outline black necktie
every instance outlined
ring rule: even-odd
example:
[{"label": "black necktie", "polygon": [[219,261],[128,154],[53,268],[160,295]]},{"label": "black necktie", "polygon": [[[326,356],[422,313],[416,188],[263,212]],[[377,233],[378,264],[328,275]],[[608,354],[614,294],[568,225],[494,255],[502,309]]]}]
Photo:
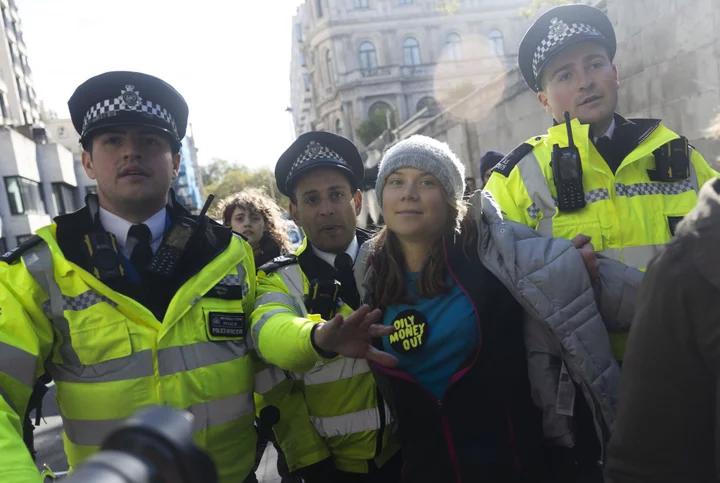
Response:
[{"label": "black necktie", "polygon": [[595,142],[596,149],[606,162],[610,168],[614,173],[617,169],[622,161],[622,159],[618,160],[618,157],[615,148],[615,146],[611,139],[604,135]]},{"label": "black necktie", "polygon": [[137,242],[131,254],[130,260],[133,265],[140,274],[144,273],[153,256],[151,245],[151,232],[148,226],[144,224],[136,224],[129,229],[128,238],[132,238]]},{"label": "black necktie", "polygon": [[355,280],[353,270],[353,261],[351,256],[345,252],[336,256],[334,263],[337,279],[341,284],[340,295],[344,302],[354,309],[358,308],[360,304],[360,299]]}]

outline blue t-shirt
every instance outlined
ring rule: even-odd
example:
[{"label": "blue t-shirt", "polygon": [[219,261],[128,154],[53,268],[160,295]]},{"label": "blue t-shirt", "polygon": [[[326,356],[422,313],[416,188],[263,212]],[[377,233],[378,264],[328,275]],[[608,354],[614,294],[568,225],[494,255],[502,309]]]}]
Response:
[{"label": "blue t-shirt", "polygon": [[397,331],[390,336],[382,338],[385,351],[399,358],[398,369],[408,373],[440,400],[452,377],[466,359],[474,353],[479,343],[479,332],[478,323],[472,303],[457,284],[451,279],[447,280],[452,289],[446,294],[430,299],[417,297],[416,285],[419,273],[408,273],[406,280],[406,291],[408,296],[416,305],[398,304],[387,307],[383,316],[383,325],[395,325]]}]

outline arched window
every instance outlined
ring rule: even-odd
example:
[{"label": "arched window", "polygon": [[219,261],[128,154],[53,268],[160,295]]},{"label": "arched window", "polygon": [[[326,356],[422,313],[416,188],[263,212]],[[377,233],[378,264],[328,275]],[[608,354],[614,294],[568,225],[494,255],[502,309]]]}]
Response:
[{"label": "arched window", "polygon": [[368,111],[368,117],[372,117],[376,115],[381,112],[388,111],[392,112],[392,107],[388,103],[381,101],[377,101],[371,105]]},{"label": "arched window", "polygon": [[335,133],[339,135],[343,135],[342,126],[340,119],[337,119],[335,122]]},{"label": "arched window", "polygon": [[460,35],[456,33],[450,33],[446,38],[446,43],[445,47],[447,54],[448,60],[458,61],[462,59],[462,47]]},{"label": "arched window", "polygon": [[495,29],[489,32],[488,37],[489,45],[491,54],[496,56],[501,57],[505,55],[504,50],[504,41],[502,31]]},{"label": "arched window", "polygon": [[408,37],[403,43],[404,57],[404,65],[411,66],[417,65],[421,64],[421,59],[419,43],[416,39],[412,37]]},{"label": "arched window", "polygon": [[373,69],[377,67],[377,58],[375,46],[370,42],[363,42],[359,47],[360,65],[362,69]]},{"label": "arched window", "polygon": [[330,52],[329,49],[326,53],[326,65],[328,85],[330,86],[334,84],[334,70],[333,68],[332,57]]},{"label": "arched window", "polygon": [[432,96],[427,96],[420,99],[417,104],[416,108],[416,112],[420,112],[422,110],[427,107],[428,108],[427,115],[434,115],[438,113],[438,108],[436,100]]}]

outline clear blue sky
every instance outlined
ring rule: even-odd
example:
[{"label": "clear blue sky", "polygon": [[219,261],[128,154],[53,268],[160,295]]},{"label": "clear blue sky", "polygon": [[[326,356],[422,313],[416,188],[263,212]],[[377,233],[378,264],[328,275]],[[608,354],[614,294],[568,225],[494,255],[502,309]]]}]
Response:
[{"label": "clear blue sky", "polygon": [[291,123],[285,109],[289,104],[289,72],[292,25],[291,18],[301,0],[16,0],[21,19],[37,94],[48,109],[56,111],[60,117],[69,117],[66,102],[76,87],[89,77],[108,70],[135,70],[155,75],[171,83],[184,95],[190,107],[190,116],[202,164],[216,157],[257,167],[272,166],[291,141]]}]

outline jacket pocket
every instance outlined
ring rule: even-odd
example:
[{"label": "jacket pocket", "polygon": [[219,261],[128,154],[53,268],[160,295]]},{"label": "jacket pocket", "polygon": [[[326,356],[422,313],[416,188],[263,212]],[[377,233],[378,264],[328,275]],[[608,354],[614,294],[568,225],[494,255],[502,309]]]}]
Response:
[{"label": "jacket pocket", "polygon": [[554,237],[571,240],[576,236],[580,234],[588,236],[592,238],[591,242],[596,251],[604,250],[605,246],[605,242],[603,236],[603,231],[600,223],[594,216],[590,220],[576,221],[559,221],[553,220],[553,233]]},{"label": "jacket pocket", "polygon": [[85,319],[82,324],[70,324],[70,335],[72,347],[82,365],[91,365],[128,356],[132,353],[132,346],[126,318],[119,314],[112,317],[106,313],[101,317],[94,316],[90,319]]}]

